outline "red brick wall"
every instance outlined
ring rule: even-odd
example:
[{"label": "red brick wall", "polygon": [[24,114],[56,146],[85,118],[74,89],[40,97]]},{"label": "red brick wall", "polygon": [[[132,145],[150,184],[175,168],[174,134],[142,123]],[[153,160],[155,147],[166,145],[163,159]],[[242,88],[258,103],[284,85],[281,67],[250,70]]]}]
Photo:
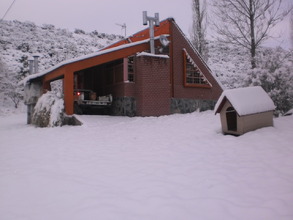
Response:
[{"label": "red brick wall", "polygon": [[135,68],[136,72],[135,71],[136,100],[136,112],[138,116],[155,116],[166,115],[170,114],[170,76],[169,71],[170,67],[169,62],[169,58],[164,58],[148,56],[136,56]]},{"label": "red brick wall", "polygon": [[[173,68],[174,94],[174,98],[181,98],[198,99],[213,100],[217,100],[221,94],[222,89],[214,78],[210,71],[193,50],[189,43],[185,39],[177,25],[173,23],[172,28],[172,35],[171,44],[172,48],[171,50],[173,54],[172,59],[173,57]],[[198,66],[208,80],[212,84],[212,88],[185,87],[184,85],[183,52],[184,47],[188,53]]]}]

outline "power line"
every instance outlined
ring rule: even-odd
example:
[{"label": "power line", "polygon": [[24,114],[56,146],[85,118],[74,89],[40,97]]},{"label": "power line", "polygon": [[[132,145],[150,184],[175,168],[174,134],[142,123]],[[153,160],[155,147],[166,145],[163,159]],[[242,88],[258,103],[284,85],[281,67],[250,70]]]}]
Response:
[{"label": "power line", "polygon": [[13,1],[9,7],[6,11],[4,15],[1,19],[0,21],[1,23],[3,19],[4,20],[5,17],[8,13],[12,7],[16,0],[13,0]]}]

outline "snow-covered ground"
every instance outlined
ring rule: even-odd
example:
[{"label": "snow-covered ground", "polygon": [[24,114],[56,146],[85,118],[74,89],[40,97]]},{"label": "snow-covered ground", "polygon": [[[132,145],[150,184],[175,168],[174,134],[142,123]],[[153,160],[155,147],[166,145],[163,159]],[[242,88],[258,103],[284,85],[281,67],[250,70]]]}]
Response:
[{"label": "snow-covered ground", "polygon": [[157,117],[140,117],[78,116],[84,122],[83,126],[68,126],[52,128],[37,128],[27,125],[25,113],[0,117],[0,218],[4,220],[85,220],[89,219],[118,220],[238,220],[293,220],[293,116],[281,117],[274,120],[275,126],[261,129],[238,137],[222,135],[219,116],[208,110],[207,112]]}]

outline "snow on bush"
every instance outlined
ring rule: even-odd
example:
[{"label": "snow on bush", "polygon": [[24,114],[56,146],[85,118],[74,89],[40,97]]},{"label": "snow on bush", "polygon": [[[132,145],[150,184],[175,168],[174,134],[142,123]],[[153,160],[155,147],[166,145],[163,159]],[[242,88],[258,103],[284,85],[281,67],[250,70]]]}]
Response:
[{"label": "snow on bush", "polygon": [[32,123],[39,127],[49,127],[62,126],[64,117],[64,102],[60,94],[61,93],[55,93],[51,91],[48,91],[48,92],[42,95],[39,99],[34,109],[34,113],[32,119]]},{"label": "snow on bush", "polygon": [[249,71],[245,81],[244,82],[244,86],[262,86],[272,99],[277,107],[275,112],[278,114],[284,114],[293,107],[293,71],[292,73],[293,65],[293,51],[289,52],[285,51],[281,48],[277,48],[273,52],[272,49],[267,49],[263,54],[258,62],[258,68],[253,69]]}]

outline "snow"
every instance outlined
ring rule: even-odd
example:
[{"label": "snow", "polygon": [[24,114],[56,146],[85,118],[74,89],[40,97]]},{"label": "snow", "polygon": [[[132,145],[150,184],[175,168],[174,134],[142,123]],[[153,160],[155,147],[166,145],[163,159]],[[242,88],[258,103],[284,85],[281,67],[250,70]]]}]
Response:
[{"label": "snow", "polygon": [[240,116],[258,113],[270,111],[272,111],[276,108],[272,100],[268,95],[262,88],[261,86],[256,86],[254,87],[248,87],[242,88],[230,89],[223,91],[215,106],[215,112],[219,112],[219,109],[220,105],[224,99],[226,97]]},{"label": "snow", "polygon": [[168,55],[156,54],[149,53],[145,52],[140,52],[142,53],[138,53],[137,56],[148,56],[153,57],[164,58],[168,59],[170,57]]},{"label": "snow", "polygon": [[293,219],[293,150],[292,141],[293,116],[282,117],[274,119],[274,127],[263,128],[237,137],[222,134],[219,118],[211,111],[181,115],[180,114],[158,117],[143,117],[77,116],[83,122],[83,126],[67,126],[51,128],[38,128],[26,124],[26,114],[0,116],[0,207],[1,219],[10,220],[26,219],[35,220],[65,220],[102,219],[147,220],[151,219],[170,220],[176,219],[227,220],[289,220]]}]

